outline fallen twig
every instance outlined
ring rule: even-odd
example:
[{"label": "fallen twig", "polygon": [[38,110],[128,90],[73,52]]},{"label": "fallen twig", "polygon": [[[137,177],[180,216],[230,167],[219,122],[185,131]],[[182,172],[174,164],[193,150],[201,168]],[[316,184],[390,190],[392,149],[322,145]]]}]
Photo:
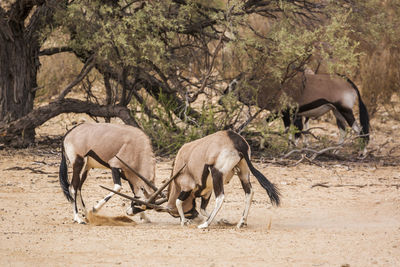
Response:
[{"label": "fallen twig", "polygon": [[328,182],[324,182],[322,183],[317,183],[311,186],[311,188],[317,187],[318,186],[327,188],[331,186],[327,185]]},{"label": "fallen twig", "polygon": [[329,185],[328,182],[324,182],[322,183],[317,183],[312,185],[311,188],[318,187],[323,187],[327,188],[332,187],[357,187],[361,188],[375,186],[381,186],[392,187],[396,187],[396,189],[398,189],[400,188],[400,184],[341,184]]},{"label": "fallen twig", "polygon": [[50,173],[35,169],[31,167],[24,167],[14,166],[16,167],[12,167],[5,169],[5,171],[16,170],[20,171],[21,170],[29,170],[34,173],[43,174],[50,174]]},{"label": "fallen twig", "polygon": [[310,152],[314,154],[308,159],[314,160],[317,156],[326,153],[327,151],[334,150],[342,149],[343,145],[338,145],[340,146],[328,147],[323,149],[318,151],[319,150],[309,149],[311,148],[294,149],[287,153],[282,157],[283,159],[288,157],[292,154],[295,153],[299,153]]}]

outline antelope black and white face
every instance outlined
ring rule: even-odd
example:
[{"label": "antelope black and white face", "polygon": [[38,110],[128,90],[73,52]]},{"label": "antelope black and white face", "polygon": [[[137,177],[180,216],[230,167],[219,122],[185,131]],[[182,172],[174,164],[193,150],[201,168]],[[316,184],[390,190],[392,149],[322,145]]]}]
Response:
[{"label": "antelope black and white face", "polygon": [[[188,219],[192,220],[198,217],[199,213],[196,208],[196,198],[192,195],[191,195],[184,201],[183,201],[182,205],[184,213],[185,218]],[[180,216],[177,210],[170,212],[170,216],[171,215],[174,217],[178,217]]]},{"label": "antelope black and white face", "polygon": [[132,216],[141,212],[145,211],[145,209],[141,208],[143,207],[137,205],[133,200],[131,203],[131,207],[127,209],[126,214],[130,216]]}]

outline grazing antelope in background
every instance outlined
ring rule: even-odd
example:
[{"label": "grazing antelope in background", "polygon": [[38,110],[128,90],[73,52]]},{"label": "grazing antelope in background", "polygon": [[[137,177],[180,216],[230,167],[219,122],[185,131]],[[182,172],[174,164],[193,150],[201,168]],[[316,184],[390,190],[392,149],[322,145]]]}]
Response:
[{"label": "grazing antelope in background", "polygon": [[[356,85],[349,79],[343,76],[342,77],[326,74],[315,74],[307,72],[299,72],[296,76],[283,85],[277,95],[273,99],[279,99],[281,93],[287,93],[298,107],[294,108],[287,108],[282,110],[284,124],[287,129],[292,122],[299,130],[303,130],[303,122],[302,118],[305,117],[305,123],[307,128],[309,119],[315,119],[332,110],[335,116],[341,135],[339,142],[343,142],[345,129],[347,123],[364,141],[364,154],[366,151],[366,146],[369,141],[369,117],[367,109],[363,102],[359,91]],[[268,102],[271,98],[270,92],[268,88],[261,88],[257,93],[257,97],[251,92],[238,90],[237,93],[240,101],[249,105],[255,104],[262,109],[272,110]],[[239,82],[244,76],[241,74],[230,83],[224,92],[224,95],[229,93],[235,91]],[[353,113],[353,108],[358,98],[359,106],[359,116],[361,127],[357,123]],[[273,113],[266,121],[270,121],[276,117],[277,113]],[[301,133],[296,133],[294,137],[299,138]]]},{"label": "grazing antelope in background", "polygon": [[[121,189],[121,177],[127,180],[136,198],[146,198],[157,189],[154,187],[155,169],[155,160],[150,141],[148,137],[139,129],[131,126],[105,123],[84,123],[73,128],[66,133],[63,140],[59,176],[61,187],[67,199],[73,203],[74,221],[80,223],[84,223],[78,212],[78,205],[81,205],[86,216],[86,209],[81,194],[81,188],[87,177],[89,170],[93,168],[104,168],[111,169],[114,186],[113,190],[118,193]],[[115,194],[111,192],[95,206],[93,208],[93,212],[99,211],[104,204]],[[71,186],[68,181],[67,158],[72,166],[73,171]],[[133,215],[134,211],[134,204],[127,211],[127,215]],[[141,175],[148,178],[148,182],[143,181]]]},{"label": "grazing antelope in background", "polygon": [[[168,190],[168,201],[167,208],[172,216],[176,217],[180,217],[182,226],[186,224],[189,219],[197,217],[198,213],[195,206],[195,197],[201,197],[201,214],[208,217],[206,221],[197,227],[200,228],[205,228],[209,226],[220,209],[224,200],[224,190],[223,185],[229,183],[236,169],[245,193],[245,208],[241,218],[237,225],[238,229],[246,223],[247,218],[253,195],[253,191],[250,182],[250,172],[255,176],[261,185],[267,192],[272,203],[278,205],[280,202],[279,191],[266,177],[253,166],[250,160],[250,147],[243,137],[232,131],[220,131],[205,137],[183,145],[175,158],[173,172],[176,174],[178,170],[182,171],[170,184]],[[213,190],[216,198],[215,206],[209,217],[205,211]],[[186,164],[186,168],[182,169]]]},{"label": "grazing antelope in background", "polygon": [[[369,117],[367,109],[363,102],[359,91],[356,85],[348,78],[344,79],[340,77],[326,74],[305,74],[302,81],[298,86],[303,86],[299,93],[293,95],[293,99],[298,105],[297,111],[292,112],[288,109],[282,111],[285,127],[288,127],[292,121],[301,131],[303,128],[303,122],[302,117],[305,117],[305,123],[307,128],[309,119],[315,119],[332,110],[336,118],[337,125],[340,130],[340,137],[339,144],[344,141],[345,128],[347,123],[363,139],[366,147],[369,140]],[[359,108],[359,116],[361,128],[355,118],[353,112],[353,108],[358,98]],[[296,137],[301,136],[297,133]]]}]

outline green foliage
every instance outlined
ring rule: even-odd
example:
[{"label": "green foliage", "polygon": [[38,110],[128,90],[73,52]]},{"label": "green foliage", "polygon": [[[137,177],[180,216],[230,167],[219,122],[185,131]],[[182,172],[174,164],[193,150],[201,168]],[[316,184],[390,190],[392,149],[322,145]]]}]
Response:
[{"label": "green foliage", "polygon": [[364,52],[359,65],[361,85],[363,92],[363,97],[369,110],[371,115],[375,113],[380,106],[384,106],[392,117],[400,120],[395,108],[393,108],[395,95],[398,94],[400,86],[400,6],[397,0],[381,1],[372,0],[368,1],[358,1],[357,12],[351,12],[351,22],[355,30],[353,38],[359,40],[361,48]]},{"label": "green foliage", "polygon": [[[359,43],[350,38],[353,32],[348,19],[350,12],[343,8],[330,9],[326,8],[326,17],[321,16],[316,18],[313,24],[306,24],[299,16],[304,10],[286,1],[280,1],[276,9],[281,9],[283,14],[273,19],[269,19],[256,15],[242,16],[243,20],[235,25],[236,30],[231,31],[237,33],[236,38],[229,44],[228,55],[223,58],[228,58],[224,64],[221,73],[230,76],[245,72],[246,76],[241,82],[239,88],[244,98],[250,103],[260,105],[264,103],[262,107],[271,110],[277,109],[280,105],[287,104],[288,100],[282,96],[281,85],[286,83],[299,71],[303,70],[307,64],[311,65],[323,61],[327,63],[328,73],[341,73],[351,75],[359,62],[360,52],[356,52]],[[313,15],[308,14],[311,18]]]},{"label": "green foliage", "polygon": [[[290,97],[282,93],[282,87],[291,83],[295,74],[307,67],[313,68],[323,62],[328,73],[340,73],[352,77],[359,75],[367,105],[373,112],[379,103],[388,102],[399,87],[400,73],[400,31],[400,8],[395,0],[383,1],[374,0],[362,1],[221,1],[175,1],[169,0],[135,1],[128,4],[124,1],[77,0],[68,2],[67,8],[55,17],[69,38],[65,40],[77,55],[96,53],[96,63],[115,71],[119,76],[112,81],[122,87],[124,72],[135,87],[126,90],[143,90],[144,103],[138,98],[130,102],[135,118],[151,137],[157,149],[163,153],[173,153],[184,143],[222,129],[236,127],[245,120],[247,109],[241,102],[272,110],[291,103]],[[253,126],[270,143],[280,151],[284,150],[288,144],[277,140],[276,129],[271,132],[265,124],[259,121],[260,128]],[[219,104],[216,100],[232,79],[242,73],[244,78],[240,80],[236,93],[225,96]],[[45,77],[47,81],[54,80],[54,85],[61,77]],[[197,116],[190,116],[189,111],[197,111]]]},{"label": "green foliage", "polygon": [[[156,102],[152,101],[152,97],[146,94],[145,103],[140,104],[136,101],[131,101],[131,108],[136,110],[136,117],[140,125],[153,142],[153,146],[159,155],[169,155],[177,152],[182,145],[186,143],[200,138],[223,129],[228,129],[234,127],[243,122],[243,117],[245,117],[244,106],[242,103],[238,102],[236,97],[232,93],[226,97],[222,99],[222,105],[218,106],[209,99],[204,100],[201,104],[200,111],[200,118],[193,124],[185,123],[181,122],[176,124],[177,118],[167,112],[175,108],[168,100],[168,96],[163,94],[162,101]],[[145,115],[145,106],[150,107],[154,113],[159,119]]]}]

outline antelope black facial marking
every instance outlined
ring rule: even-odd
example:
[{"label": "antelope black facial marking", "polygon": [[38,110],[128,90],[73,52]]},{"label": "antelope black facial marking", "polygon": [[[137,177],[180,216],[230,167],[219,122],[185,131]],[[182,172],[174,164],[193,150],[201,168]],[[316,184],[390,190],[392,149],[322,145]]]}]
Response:
[{"label": "antelope black facial marking", "polygon": [[100,158],[93,150],[89,150],[87,154],[84,156],[86,157],[88,156],[92,158],[98,162],[102,165],[107,168],[111,168],[109,164]]},{"label": "antelope black facial marking", "polygon": [[132,213],[135,214],[145,211],[144,209],[137,207],[132,204],[131,206],[132,208]]}]

